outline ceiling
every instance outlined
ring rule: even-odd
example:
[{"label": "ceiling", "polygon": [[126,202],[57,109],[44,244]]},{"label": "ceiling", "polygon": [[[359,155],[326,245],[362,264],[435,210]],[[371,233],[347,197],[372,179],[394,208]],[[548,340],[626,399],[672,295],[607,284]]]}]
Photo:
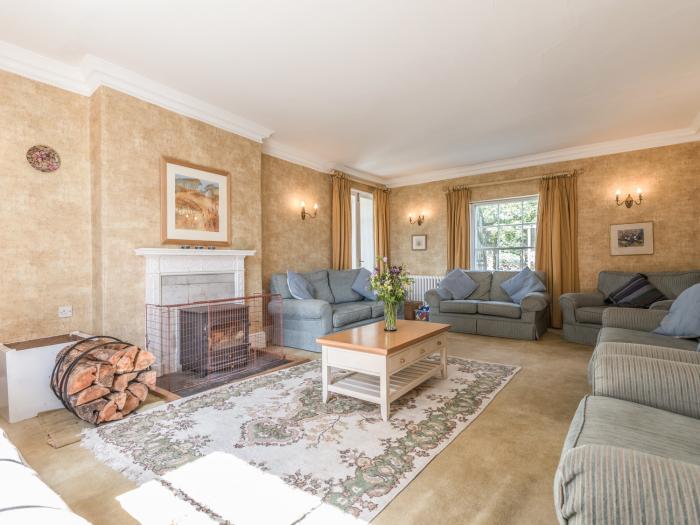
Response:
[{"label": "ceiling", "polygon": [[0,41],[10,44],[0,48],[0,66],[82,91],[105,83],[178,110],[177,104],[209,121],[259,139],[270,153],[318,168],[343,167],[353,173],[396,185],[605,152],[699,139],[700,78],[700,3],[696,0],[540,0],[516,1],[494,0],[352,0],[198,0],[99,1],[91,0],[7,0],[0,3]]}]

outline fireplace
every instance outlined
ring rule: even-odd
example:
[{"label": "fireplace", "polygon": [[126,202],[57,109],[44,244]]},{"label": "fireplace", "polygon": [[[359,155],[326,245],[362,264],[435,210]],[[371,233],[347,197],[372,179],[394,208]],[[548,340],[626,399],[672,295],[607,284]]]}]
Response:
[{"label": "fireplace", "polygon": [[155,366],[158,372],[157,386],[180,395],[187,395],[288,364],[292,361],[286,358],[283,343],[281,308],[282,298],[278,295],[261,294],[253,296],[177,305],[146,305],[146,348],[156,356]]},{"label": "fireplace", "polygon": [[251,358],[250,325],[249,305],[237,303],[224,303],[211,305],[184,307],[178,311],[179,319],[178,326],[180,346],[179,353],[181,371],[189,371],[204,375],[222,371],[239,369],[249,365]]}]

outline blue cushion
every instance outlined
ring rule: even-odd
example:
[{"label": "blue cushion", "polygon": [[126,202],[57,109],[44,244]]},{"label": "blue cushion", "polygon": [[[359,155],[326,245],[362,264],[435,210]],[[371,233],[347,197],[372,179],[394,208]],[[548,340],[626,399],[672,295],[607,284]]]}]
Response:
[{"label": "blue cushion", "polygon": [[692,286],[682,292],[674,302],[671,307],[668,314],[662,320],[660,326],[655,329],[654,333],[670,336],[686,338],[695,338],[700,337],[700,283]]},{"label": "blue cushion", "polygon": [[479,286],[476,282],[463,271],[459,269],[455,269],[448,273],[440,282],[439,287],[443,292],[446,291],[450,294],[452,299],[457,300],[464,300],[476,290]]},{"label": "blue cushion", "polygon": [[520,304],[522,300],[527,294],[535,292],[542,292],[546,291],[546,287],[535,274],[527,266],[523,270],[511,278],[503,282],[500,286],[509,296],[514,303]]},{"label": "blue cushion", "polygon": [[314,289],[307,279],[300,274],[288,270],[287,275],[287,283],[291,294],[295,299],[304,300],[313,299]]},{"label": "blue cushion", "polygon": [[352,285],[352,290],[363,296],[365,298],[374,301],[377,299],[375,292],[369,287],[371,274],[366,268],[361,268],[359,272]]}]

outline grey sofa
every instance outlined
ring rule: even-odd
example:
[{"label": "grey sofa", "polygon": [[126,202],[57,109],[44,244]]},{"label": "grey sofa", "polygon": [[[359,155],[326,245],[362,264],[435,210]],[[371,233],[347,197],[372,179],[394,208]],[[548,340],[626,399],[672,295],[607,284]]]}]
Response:
[{"label": "grey sofa", "polygon": [[[550,296],[545,293],[533,293],[526,296],[520,305],[514,303],[500,285],[505,281],[518,273],[517,271],[476,271],[462,270],[480,286],[465,300],[453,300],[438,289],[429,290],[424,297],[430,308],[429,318],[431,322],[451,324],[450,331],[501,337],[530,340],[538,339],[546,331],[549,312]],[[541,272],[535,272],[543,283],[546,276]]]},{"label": "grey sofa", "polygon": [[[315,342],[318,336],[384,320],[384,306],[382,302],[368,300],[351,289],[359,270],[340,270],[324,269],[301,274],[314,286],[314,300],[300,300],[294,299],[288,287],[286,274],[272,274],[270,285],[270,292],[282,296],[282,302],[270,302],[271,313],[276,313],[275,308],[281,308],[285,346],[319,352],[321,347]],[[402,316],[403,306],[401,304],[398,315]]]},{"label": "grey sofa", "polygon": [[[609,308],[603,314],[603,327],[588,367],[588,375],[593,393],[582,400],[570,426],[554,481],[555,510],[561,524],[599,524],[618,523],[691,524],[700,523],[700,351],[697,340],[682,340],[648,333],[667,312]],[[625,338],[643,342],[618,342],[601,340]]]},{"label": "grey sofa", "polygon": [[[566,340],[592,346],[596,344],[598,333],[602,326],[603,312],[612,305],[605,304],[605,299],[614,291],[624,285],[636,273],[630,272],[604,271],[599,273],[597,290],[590,293],[570,293],[562,294],[559,299],[563,318],[563,336]],[[684,272],[659,272],[645,273],[651,283],[670,299],[653,304],[651,309],[657,309],[668,310],[673,301],[681,292],[700,281],[700,271],[686,271]]]}]

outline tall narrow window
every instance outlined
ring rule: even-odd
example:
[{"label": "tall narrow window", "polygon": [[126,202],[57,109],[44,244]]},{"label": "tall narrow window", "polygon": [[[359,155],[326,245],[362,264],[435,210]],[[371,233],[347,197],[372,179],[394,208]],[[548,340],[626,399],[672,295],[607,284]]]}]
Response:
[{"label": "tall narrow window", "polygon": [[471,203],[472,242],[472,268],[478,270],[520,270],[527,266],[533,270],[535,266],[535,250],[538,201],[537,195],[521,198]]},{"label": "tall narrow window", "polygon": [[352,190],[352,242],[353,268],[366,268],[370,271],[373,271],[375,264],[374,245],[373,200],[372,194],[356,190]]}]

